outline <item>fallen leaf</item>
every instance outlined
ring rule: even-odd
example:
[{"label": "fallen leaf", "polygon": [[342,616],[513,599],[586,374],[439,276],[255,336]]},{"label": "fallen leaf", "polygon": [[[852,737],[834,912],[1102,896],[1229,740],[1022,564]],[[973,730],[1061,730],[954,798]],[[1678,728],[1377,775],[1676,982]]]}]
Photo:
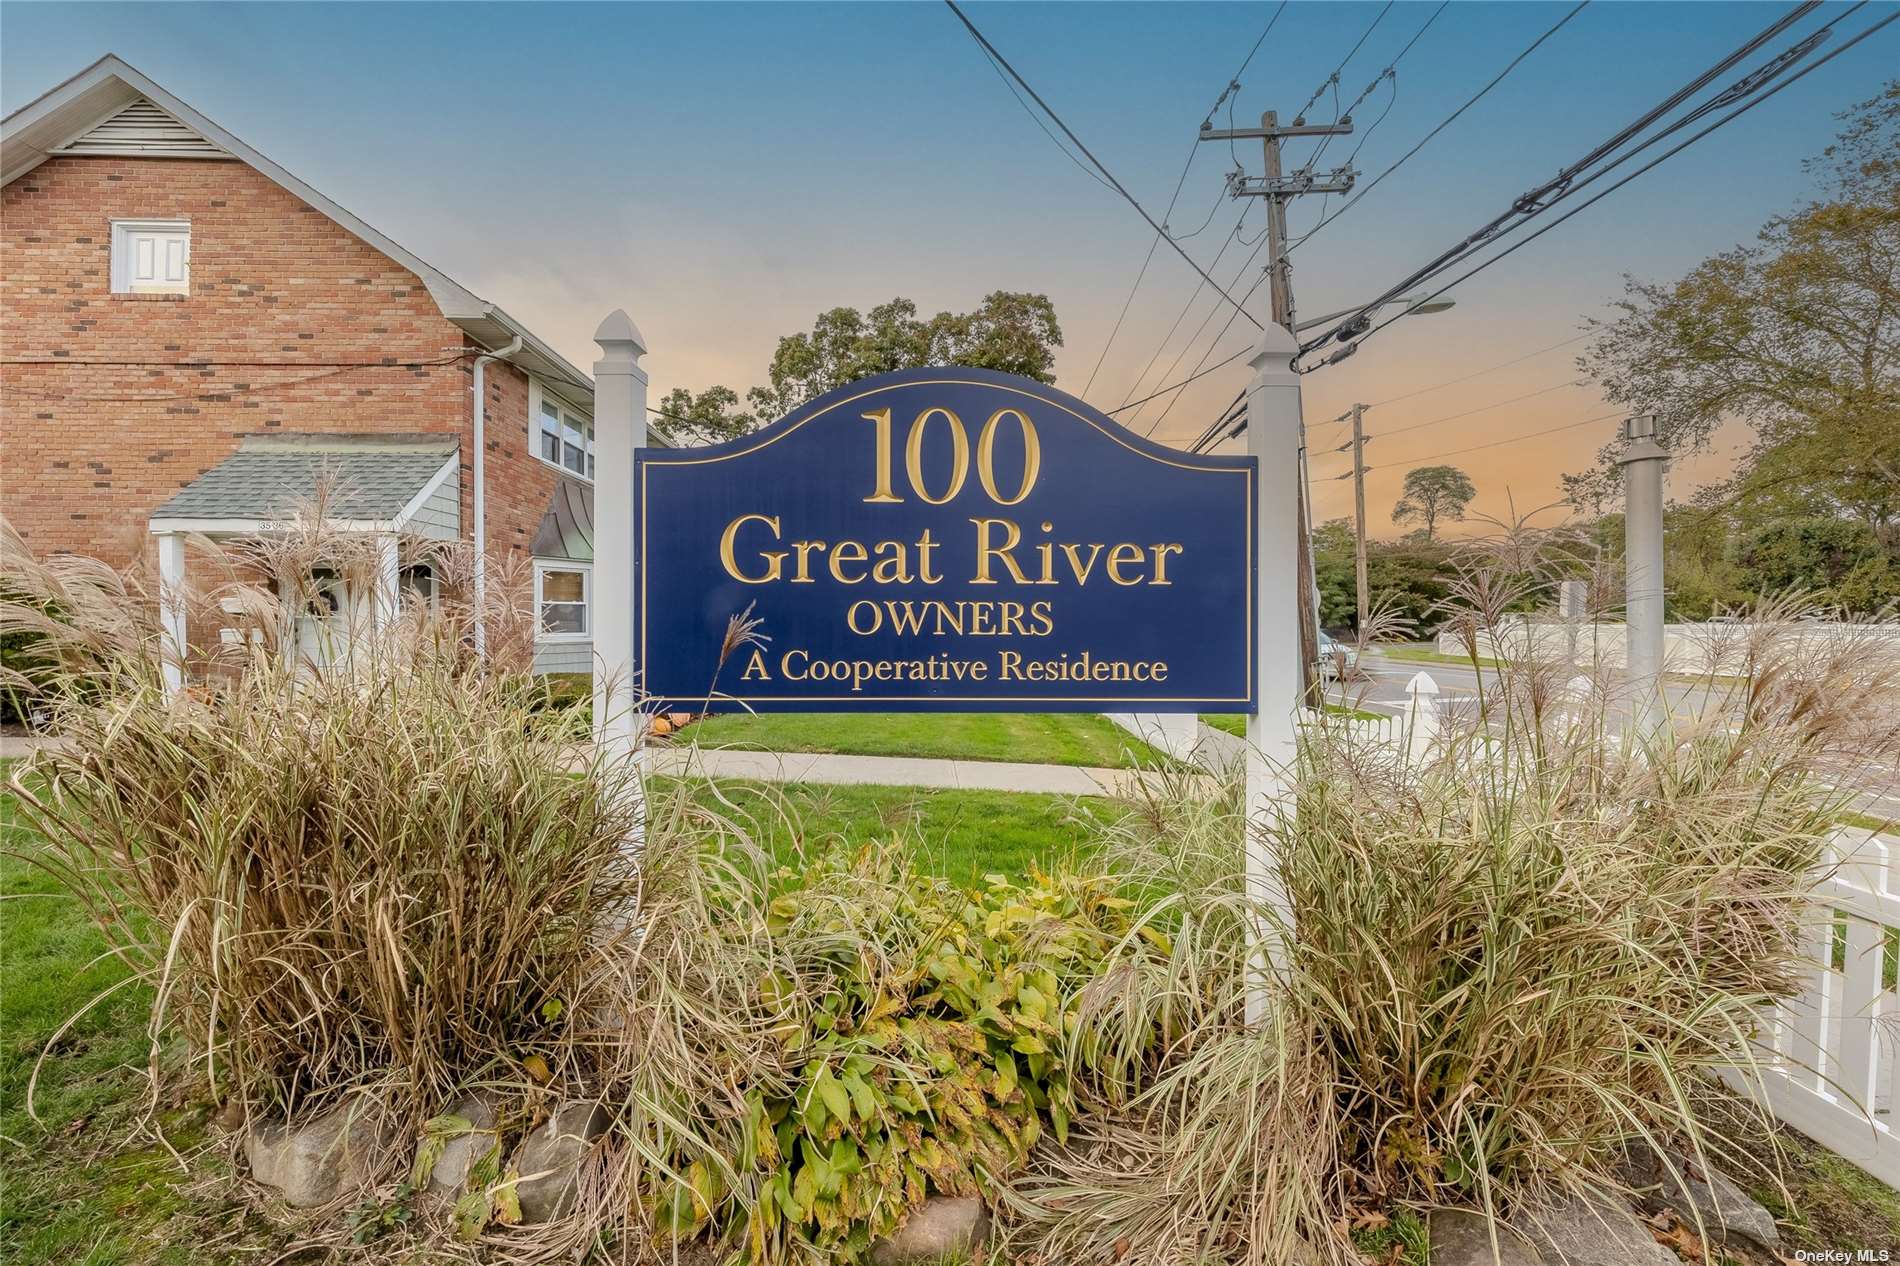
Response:
[{"label": "fallen leaf", "polygon": [[546,1085],[552,1081],[552,1072],[545,1058],[538,1054],[531,1054],[520,1061],[523,1069],[537,1084]]}]

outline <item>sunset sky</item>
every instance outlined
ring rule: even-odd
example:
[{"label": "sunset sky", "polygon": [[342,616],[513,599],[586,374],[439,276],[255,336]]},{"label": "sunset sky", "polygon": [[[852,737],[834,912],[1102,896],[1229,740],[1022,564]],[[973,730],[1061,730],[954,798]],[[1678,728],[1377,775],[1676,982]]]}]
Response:
[{"label": "sunset sky", "polygon": [[[1047,292],[1064,326],[1058,383],[1106,409],[1193,369],[1228,314],[1206,291],[1142,377],[1198,280],[1166,247],[1158,252],[1098,375],[1088,382],[1153,235],[1129,207],[1056,150],[946,8],[936,5],[72,5],[6,4],[0,102],[9,112],[107,52],[116,53],[271,157],[534,328],[583,368],[596,356],[589,335],[606,310],[625,306],[648,336],[653,390],[760,382],[776,341],[826,308],[910,296],[926,312],[971,307],[994,288]],[[1808,192],[1799,162],[1828,143],[1835,112],[1874,94],[1900,61],[1897,23],[1455,291],[1453,311],[1400,323],[1348,362],[1305,379],[1314,453],[1341,442],[1345,427],[1318,425],[1357,401],[1383,402],[1563,342],[1619,295],[1623,273],[1664,280],[1742,241]],[[1384,289],[1735,47],[1780,11],[1770,4],[1597,4],[1585,10],[1366,199],[1292,256],[1299,309],[1315,316]],[[1205,114],[1274,11],[1274,4],[977,4],[970,16],[1138,199],[1160,217]],[[1395,535],[1388,514],[1409,464],[1606,412],[1594,392],[1573,386],[1575,342],[1489,374],[1372,409],[1367,432],[1419,428],[1367,447],[1373,533]],[[1322,169],[1352,153],[1367,181],[1421,139],[1570,6],[1453,3],[1355,114],[1360,131],[1329,148]],[[1290,4],[1242,78],[1234,123],[1297,111],[1379,14],[1379,4]],[[1481,490],[1474,510],[1495,514],[1554,501],[1559,474],[1588,465],[1614,421],[1451,456]],[[1201,144],[1169,223],[1200,262],[1213,261],[1242,209],[1221,194],[1229,147]],[[1182,444],[1246,381],[1244,359],[1185,390],[1165,419],[1151,405],[1133,425]],[[1430,16],[1436,3],[1397,3],[1341,74],[1343,100],[1357,96]],[[1316,519],[1351,513],[1344,455],[1315,457]],[[1213,272],[1238,297],[1259,270],[1235,277],[1263,218],[1256,204]],[[1675,492],[1724,469],[1721,454],[1673,471]],[[1208,363],[1250,343],[1251,326],[1234,322]],[[1319,219],[1317,196],[1292,208],[1295,236]],[[1235,148],[1249,175],[1261,171],[1257,141]],[[1553,387],[1522,401],[1448,421],[1435,420]],[[1842,11],[1831,3],[1796,29],[1802,33]],[[1220,309],[1165,379],[1187,336]],[[1883,7],[1875,3],[1839,28],[1854,31]],[[1330,93],[1311,116],[1331,118]]]}]

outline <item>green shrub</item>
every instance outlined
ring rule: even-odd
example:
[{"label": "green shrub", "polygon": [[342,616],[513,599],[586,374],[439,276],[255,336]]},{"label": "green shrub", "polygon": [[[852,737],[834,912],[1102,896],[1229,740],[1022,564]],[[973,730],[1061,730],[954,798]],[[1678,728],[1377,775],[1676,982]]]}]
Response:
[{"label": "green shrub", "polygon": [[[675,1237],[709,1232],[752,1262],[856,1261],[928,1194],[987,1195],[1021,1168],[1045,1130],[1062,1143],[1076,1111],[1071,1050],[1080,990],[1131,933],[1130,905],[1102,879],[1036,877],[1022,887],[993,875],[981,889],[967,892],[913,872],[902,851],[886,846],[831,853],[798,871],[777,871],[759,926],[715,918],[733,932],[701,954],[722,960],[739,941],[764,949],[774,964],[756,982],[755,1004],[772,1019],[765,1051],[701,1051],[687,1078],[726,1078],[742,1088],[724,1121],[702,1115],[694,1130],[672,1134],[666,1155],[647,1154],[639,1186],[660,1230]],[[695,1111],[690,1099],[664,1104],[664,1114]]]}]

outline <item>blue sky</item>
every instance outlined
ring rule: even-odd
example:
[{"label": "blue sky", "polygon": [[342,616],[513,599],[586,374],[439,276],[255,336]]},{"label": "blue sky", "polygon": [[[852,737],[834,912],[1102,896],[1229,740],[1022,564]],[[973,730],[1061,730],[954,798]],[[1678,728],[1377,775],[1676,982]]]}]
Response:
[{"label": "blue sky", "polygon": [[[970,306],[993,288],[1046,291],[1068,337],[1057,371],[1070,391],[1086,383],[1152,235],[1125,204],[1077,170],[1032,123],[952,15],[941,5],[296,4],[127,6],[6,3],[0,20],[0,104],[9,112],[109,50],[539,331],[584,367],[594,358],[588,335],[606,309],[624,305],[649,337],[654,388],[759,381],[778,335],[806,327],[819,309],[910,296],[927,311]],[[1560,341],[1617,295],[1623,272],[1663,279],[1743,240],[1806,190],[1799,163],[1832,136],[1832,113],[1874,93],[1900,62],[1898,23],[1458,290],[1453,312],[1401,323],[1343,366],[1308,377],[1308,419],[1433,384]],[[1300,309],[1320,313],[1385,287],[1761,28],[1780,10],[1770,4],[1597,2],[1376,191],[1294,257]],[[1204,115],[1275,7],[1255,4],[970,4],[969,14],[1136,196],[1160,215]],[[1454,3],[1399,64],[1391,111],[1364,139],[1356,166],[1375,175],[1486,81],[1568,5]],[[1379,13],[1379,3],[1292,3],[1241,80],[1234,121],[1298,109]],[[1563,390],[1393,441],[1369,499],[1389,508],[1404,461],[1603,412],[1587,390]],[[1548,500],[1559,472],[1584,464],[1603,437],[1588,427],[1461,457],[1491,511]],[[1089,399],[1118,405],[1194,288],[1196,275],[1165,249],[1158,253]],[[1369,414],[1368,431],[1408,425],[1573,378],[1567,349]],[[1171,222],[1181,232],[1214,217],[1187,249],[1210,260],[1240,210],[1220,197],[1228,147],[1202,144]],[[1385,15],[1340,79],[1349,100],[1418,29],[1436,5],[1402,2]],[[1185,393],[1156,436],[1190,436],[1241,384],[1239,364]],[[1349,510],[1348,484],[1320,484],[1321,517]],[[1386,106],[1382,86],[1355,115],[1363,130]],[[1315,198],[1292,210],[1295,233],[1318,218]],[[1233,246],[1217,270],[1224,284],[1247,251]],[[1892,5],[1873,4],[1841,25],[1850,31]],[[1246,170],[1259,173],[1258,144],[1240,144]],[[1246,343],[1237,323],[1218,355]],[[1203,294],[1182,332],[1213,305]]]}]

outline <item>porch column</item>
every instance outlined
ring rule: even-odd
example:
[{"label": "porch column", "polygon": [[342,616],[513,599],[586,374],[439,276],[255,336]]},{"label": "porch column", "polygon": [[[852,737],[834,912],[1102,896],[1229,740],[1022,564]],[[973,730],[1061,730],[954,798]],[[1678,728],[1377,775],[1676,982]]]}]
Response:
[{"label": "porch column", "polygon": [[612,756],[636,755],[645,723],[640,711],[635,636],[638,593],[635,453],[647,443],[646,400],[648,376],[638,363],[647,350],[644,338],[624,310],[615,310],[600,325],[594,337],[603,354],[594,366],[596,475],[594,482],[595,547],[594,551],[592,621],[594,655],[593,703],[595,740]]},{"label": "porch column", "polygon": [[372,626],[379,634],[393,625],[397,619],[400,596],[400,559],[398,538],[392,534],[376,538],[377,566],[373,599]]},{"label": "porch column", "polygon": [[159,607],[161,667],[166,697],[173,698],[182,690],[187,646],[187,625],[185,595],[185,535],[178,532],[157,533],[159,564]]},{"label": "porch column", "polygon": [[[1254,615],[1258,709],[1247,718],[1245,881],[1248,897],[1262,909],[1274,911],[1288,930],[1292,916],[1269,837],[1284,814],[1290,816],[1301,690],[1299,589],[1308,582],[1300,558],[1300,462],[1302,411],[1300,376],[1291,368],[1298,340],[1282,326],[1268,322],[1251,363],[1255,373],[1248,397],[1248,449],[1257,460],[1256,525],[1257,608]],[[1278,929],[1259,925],[1256,969],[1263,973],[1284,959]],[[1249,991],[1247,1017],[1255,1023],[1265,1018],[1266,996],[1263,980]]]}]

